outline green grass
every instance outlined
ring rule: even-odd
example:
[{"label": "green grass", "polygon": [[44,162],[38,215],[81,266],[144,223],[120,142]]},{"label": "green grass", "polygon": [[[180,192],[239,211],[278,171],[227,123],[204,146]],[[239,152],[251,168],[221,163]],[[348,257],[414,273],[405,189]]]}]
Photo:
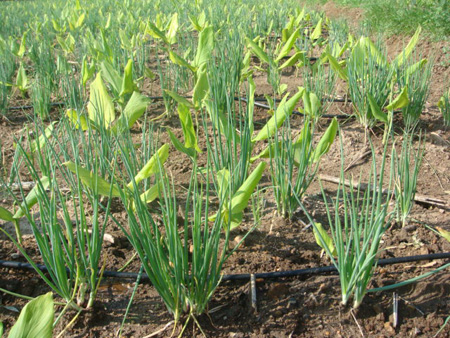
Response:
[{"label": "green grass", "polygon": [[[437,40],[445,40],[449,38],[450,34],[450,2],[447,0],[374,0],[370,1],[362,0],[335,0],[334,2],[340,5],[359,7],[365,10],[364,26],[368,25],[372,30],[392,34],[402,33],[407,34],[413,34],[419,24],[421,25],[427,33]],[[327,2],[322,0],[307,0],[306,4],[323,4]]]}]

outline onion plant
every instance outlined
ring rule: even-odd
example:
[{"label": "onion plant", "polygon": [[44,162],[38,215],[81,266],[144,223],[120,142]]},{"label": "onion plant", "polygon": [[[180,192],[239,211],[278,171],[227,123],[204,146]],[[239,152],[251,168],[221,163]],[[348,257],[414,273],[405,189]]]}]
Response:
[{"label": "onion plant", "polygon": [[400,88],[407,88],[407,95],[409,100],[409,104],[402,108],[403,121],[406,129],[412,131],[418,122],[425,105],[430,90],[432,67],[433,69],[433,62],[423,59],[422,61],[411,63],[413,62],[407,62],[400,71],[397,82],[398,82]]},{"label": "onion plant", "polygon": [[33,104],[34,113],[42,119],[46,119],[49,117],[51,98],[51,94],[52,94],[50,81],[48,76],[44,75],[38,74],[31,89],[31,96]]},{"label": "onion plant", "polygon": [[444,122],[446,126],[450,126],[450,89],[446,91],[445,91],[440,99],[438,103],[439,110],[440,110],[443,116]]},{"label": "onion plant", "polygon": [[312,118],[306,118],[303,129],[297,137],[293,140],[291,134],[291,129],[288,119],[284,127],[277,131],[273,139],[266,150],[270,158],[271,178],[273,186],[278,213],[283,217],[287,217],[291,218],[300,205],[302,197],[315,177],[319,164],[320,158],[328,151],[330,146],[333,142],[337,131],[337,121],[334,119],[315,148],[313,145],[314,123]]},{"label": "onion plant", "polygon": [[[208,222],[208,215],[210,211],[209,176],[204,184],[196,179],[198,169],[194,163],[190,184],[187,192],[184,217],[183,221],[179,222],[178,211],[179,200],[174,185],[161,166],[159,177],[161,184],[159,204],[162,212],[158,215],[150,214],[146,204],[141,201],[137,185],[133,184],[134,189],[133,194],[135,203],[131,203],[129,196],[125,191],[121,191],[121,198],[125,206],[128,217],[128,226],[119,224],[137,252],[145,269],[154,287],[162,298],[169,312],[173,314],[175,322],[179,322],[182,315],[188,315],[185,326],[191,317],[198,325],[196,317],[207,310],[207,305],[219,283],[221,279],[221,268],[228,255],[226,251],[228,246],[230,227],[219,213],[213,222]],[[123,156],[124,166],[129,166],[128,158]],[[208,164],[208,173],[211,168]]]},{"label": "onion plant", "polygon": [[7,115],[7,108],[10,96],[12,79],[13,75],[15,71],[15,66],[12,55],[6,50],[2,52],[0,47],[0,57],[2,58],[2,62],[0,64],[0,115]]},{"label": "onion plant", "polygon": [[[231,172],[231,189],[233,193],[239,188],[247,177],[252,149],[251,139],[253,131],[253,106],[250,102],[245,108],[240,101],[237,106],[234,99],[239,88],[240,74],[241,70],[240,65],[242,49],[238,49],[235,53],[233,48],[220,49],[216,67],[214,64],[209,70],[208,78],[210,99],[205,104],[209,120],[204,115],[202,120],[205,131],[212,127],[212,132],[205,138],[209,155],[216,171],[225,168]],[[254,96],[255,87],[250,78],[249,83],[248,98],[251,102]],[[237,45],[236,40],[231,46]]]},{"label": "onion plant", "polygon": [[412,132],[404,132],[402,145],[400,154],[398,155],[394,146],[392,147],[391,162],[391,169],[394,173],[390,175],[395,177],[394,184],[395,199],[396,203],[397,222],[401,222],[402,226],[406,225],[407,219],[413,204],[416,191],[417,180],[425,149],[425,142],[420,135],[417,150],[414,150],[413,145],[414,131]]},{"label": "onion plant", "polygon": [[303,68],[304,87],[309,92],[313,92],[317,96],[319,104],[318,109],[314,117],[316,121],[324,114],[325,114],[333,102],[332,98],[333,98],[335,93],[336,75],[334,71],[329,67],[324,66],[321,62],[317,62],[311,66],[308,62]]},{"label": "onion plant", "polygon": [[383,194],[384,172],[387,150],[387,146],[385,146],[379,171],[377,167],[375,156],[372,157],[372,165],[367,186],[365,192],[361,191],[361,182],[355,187],[346,188],[344,184],[344,168],[343,157],[341,164],[341,180],[335,201],[331,205],[322,186],[322,192],[327,212],[328,221],[330,226],[332,243],[336,251],[334,256],[333,249],[327,243],[327,239],[311,219],[310,220],[316,229],[317,236],[327,254],[338,270],[341,286],[342,302],[345,306],[352,297],[353,299],[353,308],[358,308],[366,293],[376,266],[380,243],[385,232],[390,225],[392,214],[388,209],[392,194],[388,188],[388,194]]},{"label": "onion plant", "polygon": [[[33,177],[36,177],[37,184],[33,191],[32,201],[29,194],[25,199],[26,207],[21,207],[20,211],[27,219],[33,232],[43,262],[49,274],[44,274],[37,266],[35,261],[28,255],[25,249],[11,238],[16,244],[18,248],[40,276],[54,292],[64,299],[66,306],[63,312],[70,307],[79,311],[93,306],[104,266],[101,258],[104,232],[109,216],[110,199],[106,207],[100,205],[99,192],[101,182],[96,181],[91,185],[94,189],[84,189],[80,176],[77,176],[77,187],[67,195],[62,193],[57,177],[57,167],[52,168],[53,176],[39,179],[35,170],[27,154],[24,154],[30,171]],[[27,205],[33,202],[37,202],[39,213],[33,213]],[[93,177],[97,177],[95,169]],[[92,213],[86,210],[92,209]]]},{"label": "onion plant", "polygon": [[383,57],[378,54],[370,53],[369,46],[359,43],[354,48],[347,62],[347,70],[349,93],[353,105],[355,109],[355,115],[359,122],[367,129],[373,127],[377,121],[377,118],[373,112],[369,100],[370,96],[378,107],[384,107],[388,99],[391,92],[391,83],[393,76],[393,70]]}]

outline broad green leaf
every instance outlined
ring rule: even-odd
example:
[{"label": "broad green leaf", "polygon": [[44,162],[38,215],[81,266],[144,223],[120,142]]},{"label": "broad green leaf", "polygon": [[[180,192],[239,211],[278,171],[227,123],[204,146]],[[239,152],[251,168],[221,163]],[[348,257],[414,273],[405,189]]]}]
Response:
[{"label": "broad green leaf", "polygon": [[321,103],[316,94],[305,90],[303,94],[303,98],[304,108],[305,113],[309,115],[310,117],[315,118],[317,115],[319,111]]},{"label": "broad green leaf", "polygon": [[295,43],[295,42],[299,36],[300,32],[300,28],[297,28],[292,34],[287,41],[283,46],[280,51],[278,56],[275,60],[275,62],[279,62],[283,57],[287,56],[290,52]]},{"label": "broad green leaf", "polygon": [[299,87],[299,91],[288,100],[287,99],[289,93],[287,93],[280,103],[277,109],[275,114],[271,118],[252,141],[252,142],[264,140],[268,138],[274,134],[277,128],[281,126],[287,117],[291,115],[296,105],[302,96],[304,91],[304,88]]},{"label": "broad green leaf", "polygon": [[164,33],[157,27],[153,23],[149,22],[148,21],[146,29],[146,33],[150,35],[154,38],[163,40],[164,43],[168,44],[167,38],[166,37]]},{"label": "broad green leaf", "polygon": [[334,71],[342,80],[347,81],[348,81],[348,78],[347,69],[343,68],[336,58],[335,58],[329,53],[326,54],[329,61],[331,67]]},{"label": "broad green leaf", "polygon": [[201,105],[202,101],[206,96],[209,90],[209,85],[207,77],[206,68],[206,64],[205,64],[197,70],[197,79],[193,92],[193,103],[197,110],[201,108]]},{"label": "broad green leaf", "polygon": [[301,58],[303,62],[305,59],[304,53],[303,51],[295,53],[293,56],[292,56],[280,66],[277,68],[280,70],[282,70],[288,67],[290,67],[294,66]]},{"label": "broad green leaf", "polygon": [[133,81],[133,77],[132,70],[133,64],[132,59],[129,59],[126,66],[125,65],[124,74],[122,80],[121,88],[120,91],[119,96],[124,96],[124,95],[133,93],[135,89],[135,85]]},{"label": "broad green leaf", "polygon": [[133,93],[121,115],[116,122],[115,126],[112,129],[113,132],[121,132],[125,129],[122,128],[130,129],[134,124],[145,112],[150,100],[138,92],[133,92]]},{"label": "broad green leaf", "polygon": [[70,122],[76,129],[80,129],[81,127],[81,130],[86,131],[88,128],[88,122],[85,117],[86,116],[80,115],[79,116],[75,109],[68,109],[66,113],[66,115],[68,118]]},{"label": "broad green leaf", "polygon": [[143,203],[150,203],[160,196],[161,185],[160,182],[158,182],[150,188],[140,195],[140,198]]},{"label": "broad green leaf", "polygon": [[109,83],[111,87],[114,92],[114,95],[119,96],[120,93],[122,88],[122,79],[118,71],[113,67],[111,63],[105,61],[101,63],[101,74],[104,79]]},{"label": "broad green leaf", "polygon": [[28,89],[28,78],[25,71],[23,64],[24,63],[20,63],[20,64],[17,75],[16,81],[16,85],[19,90],[23,92],[24,91]]},{"label": "broad green leaf", "polygon": [[177,150],[187,155],[192,158],[196,155],[196,152],[194,148],[186,148],[178,139],[173,132],[168,129],[167,130],[172,143]]},{"label": "broad green leaf", "polygon": [[70,161],[63,163],[71,172],[78,176],[78,177],[84,185],[100,195],[105,196],[109,196],[111,189],[111,197],[120,197],[120,192],[118,187],[114,184],[107,182],[106,180],[90,171]]},{"label": "broad green leaf", "polygon": [[196,67],[195,67],[191,65],[185,60],[180,56],[174,52],[170,51],[169,52],[169,57],[170,59],[173,63],[178,65],[189,69],[194,73],[196,72]]},{"label": "broad green leaf", "polygon": [[[193,29],[199,32],[203,29],[202,25],[200,23],[198,18],[194,16],[188,15],[190,21],[193,27]],[[201,13],[204,14],[204,12]]]},{"label": "broad green leaf", "polygon": [[78,18],[76,22],[75,28],[78,28],[82,26],[84,22],[86,16],[87,15],[83,12]]},{"label": "broad green leaf", "polygon": [[208,61],[214,48],[214,32],[212,26],[208,26],[203,29],[199,34],[199,39],[198,43],[197,50],[193,63],[194,67],[198,68]]},{"label": "broad green leaf", "polygon": [[407,68],[406,73],[407,78],[408,78],[413,74],[420,70],[427,64],[428,60],[427,59],[423,59],[412,65]]},{"label": "broad green leaf", "polygon": [[388,117],[381,109],[378,105],[376,101],[373,96],[369,93],[367,95],[367,99],[368,99],[372,114],[372,115],[380,121],[387,124],[389,123],[388,121]]},{"label": "broad green leaf", "polygon": [[[234,195],[230,203],[231,207],[231,214],[233,219],[235,216],[239,216],[247,206],[250,198],[253,192],[260,180],[267,164],[266,162],[261,162],[249,176],[244,182]],[[238,225],[231,226],[231,229],[235,228]]]},{"label": "broad green leaf", "polygon": [[[134,180],[137,185],[143,180],[157,173],[160,169],[160,165],[163,165],[167,159],[169,154],[169,144],[164,144],[150,159],[147,163],[138,173],[135,177]],[[133,180],[128,185],[129,189],[133,190]]]},{"label": "broad green leaf", "polygon": [[338,127],[338,123],[336,118],[333,118],[333,119],[331,123],[320,140],[316,147],[312,156],[312,163],[317,163],[323,155],[327,153],[335,138],[337,133]]},{"label": "broad green leaf", "polygon": [[369,37],[362,37],[360,40],[360,44],[365,47],[370,54],[374,57],[377,63],[382,65],[387,63],[386,58],[381,52],[370,39]]},{"label": "broad green leaf", "polygon": [[263,51],[261,47],[259,47],[257,43],[256,43],[252,40],[248,38],[246,38],[246,43],[248,48],[251,49],[254,54],[258,57],[261,62],[270,63],[270,60],[268,55]]},{"label": "broad green leaf", "polygon": [[337,256],[337,252],[335,247],[331,238],[323,227],[321,223],[315,223],[313,230],[315,238],[317,244],[329,254],[331,253],[331,255],[335,257]]},{"label": "broad green leaf", "polygon": [[178,112],[184,136],[185,142],[185,148],[191,148],[195,149],[198,153],[202,153],[199,147],[198,147],[196,134],[195,132],[191,114],[189,108],[182,104],[178,104]]},{"label": "broad green leaf", "polygon": [[82,83],[83,87],[86,87],[87,81],[89,81],[92,77],[95,71],[95,67],[94,65],[90,66],[89,67],[87,61],[86,56],[83,59],[81,74],[82,72]]},{"label": "broad green leaf", "polygon": [[225,168],[223,168],[223,169],[217,172],[217,177],[218,191],[219,199],[222,200],[226,198],[226,193],[229,192],[230,172]]},{"label": "broad green leaf", "polygon": [[90,98],[87,109],[89,118],[97,125],[103,125],[108,129],[115,118],[114,107],[113,102],[108,93],[105,85],[99,72],[95,79],[92,83],[90,87]]},{"label": "broad green leaf", "polygon": [[336,57],[341,57],[344,53],[346,51],[349,49],[350,45],[349,41],[347,41],[342,47],[337,54]]},{"label": "broad green leaf", "polygon": [[5,221],[13,222],[14,221],[13,214],[11,212],[4,208],[0,206],[0,219],[1,219]]},{"label": "broad green leaf", "polygon": [[21,312],[17,321],[11,329],[8,338],[51,338],[53,331],[54,309],[53,297],[51,292],[38,297],[27,303]]},{"label": "broad green leaf", "polygon": [[[270,158],[270,155],[275,153],[275,144],[273,141],[271,144],[264,149],[257,155],[253,157],[250,159],[250,163],[252,163],[261,158]],[[281,143],[279,142],[276,144],[278,145]]]},{"label": "broad green leaf", "polygon": [[405,48],[396,58],[393,62],[393,64],[397,64],[398,66],[402,65],[404,61],[408,58],[414,49],[419,39],[420,34],[422,29],[420,25],[416,31],[412,38],[410,40],[408,44]]},{"label": "broad green leaf", "polygon": [[44,131],[43,135],[40,135],[38,139],[31,142],[30,147],[30,153],[32,154],[39,149],[40,149],[44,148],[47,140],[48,139],[52,136],[54,128],[54,125],[58,122],[52,122]]},{"label": "broad green leaf", "polygon": [[323,18],[321,18],[314,29],[310,36],[311,41],[312,40],[316,40],[319,39],[322,34],[322,26]]},{"label": "broad green leaf", "polygon": [[26,51],[26,40],[28,33],[28,29],[23,35],[22,37],[20,46],[17,52],[17,56],[22,59]]},{"label": "broad green leaf", "polygon": [[386,109],[390,111],[393,110],[399,109],[407,106],[409,103],[410,102],[408,98],[408,86],[405,86],[402,90],[400,94],[387,106],[386,105]]},{"label": "broad green leaf", "polygon": [[299,168],[300,164],[306,161],[310,158],[310,155],[312,139],[311,127],[310,123],[306,122],[301,132],[298,137],[294,140],[293,145],[293,156],[294,164]]},{"label": "broad green leaf", "polygon": [[[14,219],[18,219],[24,216],[25,214],[25,210],[30,208],[37,203],[38,199],[38,195],[40,192],[40,187],[37,183],[33,188],[28,194],[13,217]],[[50,183],[49,179],[47,176],[43,176],[40,180],[41,183],[44,190],[47,189]]]},{"label": "broad green leaf", "polygon": [[191,109],[191,108],[195,108],[194,107],[193,103],[192,103],[182,96],[175,92],[165,89],[164,91],[175,100],[178,104],[182,104]]},{"label": "broad green leaf", "polygon": [[173,44],[177,42],[176,36],[178,28],[178,13],[174,13],[172,17],[166,34],[166,38],[169,44]]},{"label": "broad green leaf", "polygon": [[298,14],[295,18],[294,22],[294,26],[299,26],[301,22],[305,16],[305,8],[302,8],[302,10],[298,12],[296,11]]}]

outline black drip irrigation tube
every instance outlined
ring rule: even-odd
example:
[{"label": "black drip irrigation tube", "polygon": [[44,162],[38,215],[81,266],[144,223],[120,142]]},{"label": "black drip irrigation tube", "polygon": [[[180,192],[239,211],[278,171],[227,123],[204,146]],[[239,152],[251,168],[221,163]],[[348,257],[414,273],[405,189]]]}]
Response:
[{"label": "black drip irrigation tube", "polygon": [[[273,272],[257,273],[253,274],[256,279],[274,279],[307,275],[316,275],[326,273],[338,272],[336,268],[333,264],[332,266],[327,266],[294,270],[286,271]],[[408,256],[377,260],[377,266],[382,266],[427,260],[450,259],[450,252],[439,253],[424,255]],[[32,265],[28,263],[0,260],[0,268],[4,268],[30,270],[35,270]],[[137,279],[139,274],[140,273],[129,272],[103,271],[103,277],[108,278]],[[223,275],[222,281],[237,281],[248,280],[251,278],[251,274],[232,274],[230,275]],[[47,266],[36,264],[37,268],[43,272],[47,272]],[[148,274],[142,274],[141,281],[149,282]]]},{"label": "black drip irrigation tube", "polygon": [[[26,110],[34,108],[34,106],[32,105],[24,105],[26,106],[8,107],[7,109],[12,111],[15,110]],[[64,102],[53,102],[48,104],[52,107],[62,107],[66,105],[66,103]]]}]

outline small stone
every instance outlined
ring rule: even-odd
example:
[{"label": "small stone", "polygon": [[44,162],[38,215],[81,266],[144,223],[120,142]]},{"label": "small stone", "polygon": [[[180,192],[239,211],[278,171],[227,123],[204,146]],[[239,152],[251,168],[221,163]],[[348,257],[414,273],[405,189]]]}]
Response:
[{"label": "small stone", "polygon": [[275,283],[275,284],[271,286],[267,293],[268,298],[272,300],[278,299],[289,293],[289,287],[283,284],[279,283]]},{"label": "small stone", "polygon": [[318,293],[321,294],[319,293],[324,293],[329,289],[329,285],[326,283],[321,283],[318,289]]},{"label": "small stone", "polygon": [[274,316],[275,318],[279,318],[283,316],[283,312],[281,310],[277,310],[274,312]]},{"label": "small stone", "polygon": [[373,311],[374,309],[375,313],[379,314],[383,312],[383,311],[382,307],[378,304],[376,304],[373,306]]},{"label": "small stone", "polygon": [[[239,235],[235,237],[234,240],[235,245],[237,245],[242,241],[243,237]],[[244,242],[242,242],[241,245],[244,246]]]},{"label": "small stone", "polygon": [[395,334],[395,329],[393,328],[391,323],[389,322],[385,322],[384,325],[385,330],[390,334],[393,334],[391,335]]},{"label": "small stone", "polygon": [[404,230],[407,232],[412,232],[416,230],[417,229],[417,225],[413,224],[408,224],[410,225],[405,225],[407,226],[403,227],[403,231]]},{"label": "small stone", "polygon": [[18,253],[13,253],[10,255],[11,259],[16,260],[20,257],[20,254]]}]

